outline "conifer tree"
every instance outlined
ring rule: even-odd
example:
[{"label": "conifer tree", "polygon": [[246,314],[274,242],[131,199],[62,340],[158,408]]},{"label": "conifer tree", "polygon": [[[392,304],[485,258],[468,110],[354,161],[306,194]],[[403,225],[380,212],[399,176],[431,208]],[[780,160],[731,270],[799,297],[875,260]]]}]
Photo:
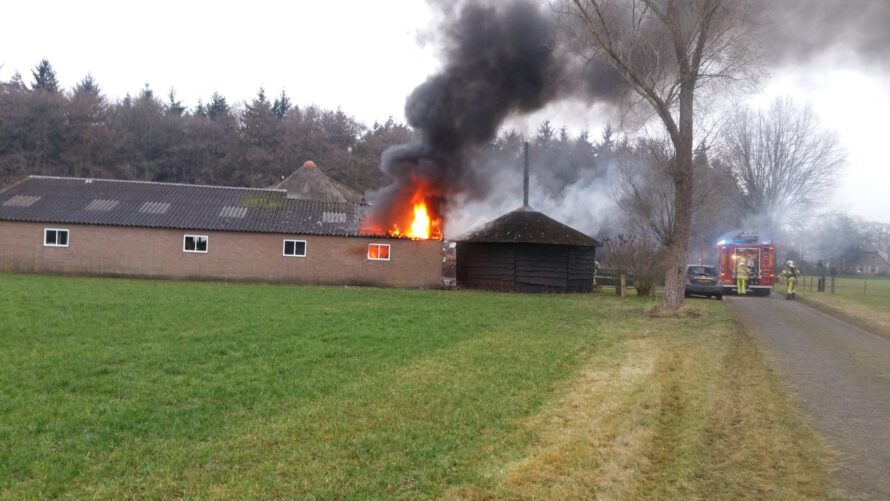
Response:
[{"label": "conifer tree", "polygon": [[292,106],[291,102],[289,98],[286,94],[283,88],[279,98],[276,98],[272,106],[272,110],[274,115],[279,119],[283,119]]},{"label": "conifer tree", "polygon": [[207,117],[213,120],[219,120],[229,116],[230,108],[225,98],[218,93],[214,92],[209,103],[205,107]]},{"label": "conifer tree", "polygon": [[168,95],[168,102],[165,107],[166,114],[169,116],[181,117],[185,111],[185,107],[182,105],[181,101],[177,100],[175,90],[171,88]]},{"label": "conifer tree", "polygon": [[34,80],[32,85],[32,89],[37,90],[43,90],[55,93],[59,92],[59,84],[55,72],[47,59],[43,59],[32,72]]},{"label": "conifer tree", "polygon": [[82,80],[75,85],[74,90],[74,96],[84,96],[89,95],[98,97],[100,94],[100,89],[93,76],[88,73]]}]

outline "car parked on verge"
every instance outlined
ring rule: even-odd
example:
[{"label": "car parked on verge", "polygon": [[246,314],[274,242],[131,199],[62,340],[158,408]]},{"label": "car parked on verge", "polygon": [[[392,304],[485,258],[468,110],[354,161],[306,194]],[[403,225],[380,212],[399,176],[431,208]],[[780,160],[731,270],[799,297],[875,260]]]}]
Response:
[{"label": "car parked on verge", "polygon": [[689,265],[687,268],[687,280],[685,288],[685,296],[697,295],[709,297],[714,297],[718,300],[722,300],[723,296],[723,285],[721,281],[717,267],[705,265]]}]

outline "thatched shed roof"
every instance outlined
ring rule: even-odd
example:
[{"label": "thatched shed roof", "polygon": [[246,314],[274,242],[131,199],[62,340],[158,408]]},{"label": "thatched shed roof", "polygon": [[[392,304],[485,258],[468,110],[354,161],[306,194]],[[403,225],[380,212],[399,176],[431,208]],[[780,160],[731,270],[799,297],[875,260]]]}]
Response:
[{"label": "thatched shed roof", "polygon": [[273,187],[286,190],[288,198],[328,202],[349,203],[359,203],[362,199],[362,195],[348,187],[332,179],[325,174],[312,161],[308,161],[288,177]]},{"label": "thatched shed roof", "polygon": [[594,247],[599,246],[599,242],[585,234],[553,219],[540,212],[525,208],[521,208],[500,216],[458,241],[482,243],[524,243]]}]

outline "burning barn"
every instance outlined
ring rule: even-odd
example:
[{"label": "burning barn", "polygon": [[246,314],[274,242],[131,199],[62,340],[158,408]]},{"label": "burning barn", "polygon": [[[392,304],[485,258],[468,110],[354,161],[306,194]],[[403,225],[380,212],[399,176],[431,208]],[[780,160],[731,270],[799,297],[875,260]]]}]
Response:
[{"label": "burning barn", "polygon": [[436,288],[440,286],[442,262],[440,241],[361,231],[360,226],[366,206],[358,203],[309,200],[291,197],[285,189],[240,188],[113,180],[32,176],[0,193],[0,271],[39,273],[78,274],[365,285]]}]

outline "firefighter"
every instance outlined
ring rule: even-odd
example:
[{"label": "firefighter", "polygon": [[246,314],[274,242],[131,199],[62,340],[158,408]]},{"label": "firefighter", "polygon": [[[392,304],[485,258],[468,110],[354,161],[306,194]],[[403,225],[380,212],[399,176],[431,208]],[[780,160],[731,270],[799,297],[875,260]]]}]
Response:
[{"label": "firefighter", "polygon": [[780,276],[785,278],[787,284],[786,293],[786,300],[792,300],[796,299],[796,288],[797,282],[801,274],[800,270],[794,264],[793,260],[787,260]]},{"label": "firefighter", "polygon": [[749,270],[745,257],[739,256],[737,260],[735,273],[737,282],[738,295],[747,295],[746,285],[749,274]]}]

